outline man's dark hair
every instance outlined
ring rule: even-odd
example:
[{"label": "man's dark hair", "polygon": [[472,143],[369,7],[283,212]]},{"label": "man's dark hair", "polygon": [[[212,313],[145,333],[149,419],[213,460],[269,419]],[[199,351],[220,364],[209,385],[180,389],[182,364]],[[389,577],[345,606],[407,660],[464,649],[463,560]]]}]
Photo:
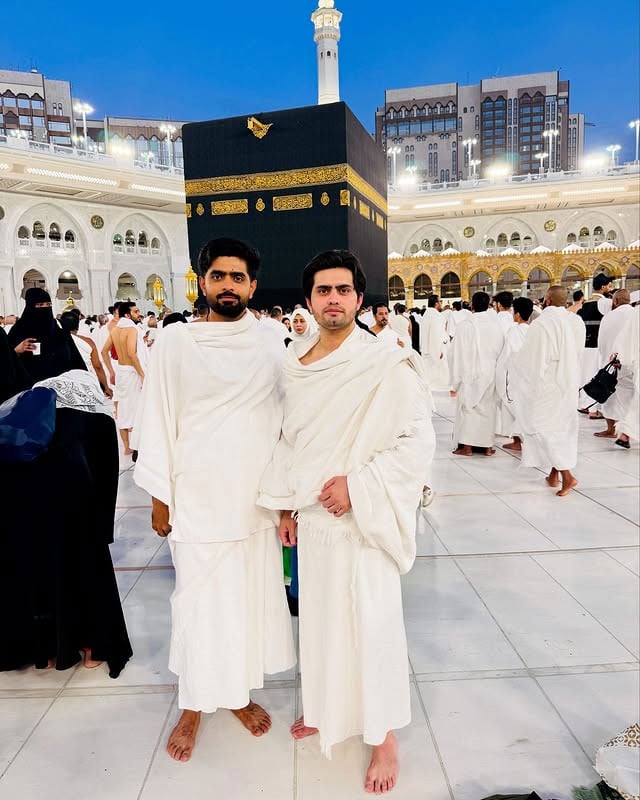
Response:
[{"label": "man's dark hair", "polygon": [[461,311],[462,309],[462,302],[460,301],[454,301],[452,305],[454,310],[457,311]]},{"label": "man's dark hair", "polygon": [[495,302],[500,304],[504,309],[510,309],[513,305],[514,300],[514,296],[512,292],[508,291],[501,291],[495,295],[494,300]]},{"label": "man's dark hair", "polygon": [[126,316],[130,316],[131,310],[134,307],[136,307],[136,303],[132,301],[123,301],[118,304],[118,311],[121,318]]},{"label": "man's dark hair", "polygon": [[440,300],[439,296],[436,294],[432,294],[430,295],[429,295],[427,303],[429,308],[435,308],[435,307]]},{"label": "man's dark hair", "polygon": [[78,329],[79,325],[79,315],[72,310],[70,310],[62,313],[59,319],[60,326],[65,331],[69,333]]},{"label": "man's dark hair", "polygon": [[108,313],[112,315],[113,315],[115,306],[113,305],[109,306],[108,307]]},{"label": "man's dark hair", "polygon": [[532,314],[534,306],[533,301],[527,297],[517,297],[513,302],[513,308],[514,314],[518,313],[523,320],[528,321]]},{"label": "man's dark hair", "polygon": [[177,323],[186,323],[187,322],[185,318],[182,313],[178,312],[172,312],[165,317],[163,321],[163,329],[172,324]]},{"label": "man's dark hair", "polygon": [[397,315],[401,315],[405,313],[406,311],[406,305],[405,305],[401,303],[398,303],[394,304],[394,313]]},{"label": "man's dark hair", "polygon": [[256,279],[260,265],[260,256],[258,251],[242,241],[227,237],[210,240],[199,252],[197,264],[198,271],[201,276],[205,276],[214,261],[220,257],[235,257],[245,262],[249,276],[252,281]]},{"label": "man's dark hair", "polygon": [[379,308],[383,307],[389,309],[388,303],[384,302],[377,302],[379,303],[375,303],[372,307],[372,312],[375,316]]},{"label": "man's dark hair", "polygon": [[598,291],[607,285],[611,283],[612,279],[604,273],[600,273],[594,277],[593,282],[593,287],[594,291]]},{"label": "man's dark hair", "polygon": [[486,311],[489,307],[491,299],[487,293],[480,291],[474,293],[471,299],[471,307],[473,311],[477,313]]},{"label": "man's dark hair", "polygon": [[584,297],[584,292],[581,290],[578,290],[574,291],[572,296],[574,304],[580,300]]},{"label": "man's dark hair", "polygon": [[270,312],[270,316],[272,319],[276,319],[280,316],[283,315],[283,309],[279,306],[277,305],[272,308]]},{"label": "man's dark hair", "polygon": [[207,313],[209,310],[209,306],[205,298],[198,298],[195,303],[194,307],[196,311],[199,314]]},{"label": "man's dark hair", "polygon": [[359,296],[364,294],[366,287],[366,278],[358,259],[350,250],[330,250],[317,255],[304,267],[302,278],[302,284],[305,297],[310,299],[316,273],[323,270],[337,268],[343,268],[349,270],[352,274],[355,291]]},{"label": "man's dark hair", "polygon": [[151,311],[150,311],[148,312],[147,313],[147,317],[154,317],[156,316],[155,312]]}]

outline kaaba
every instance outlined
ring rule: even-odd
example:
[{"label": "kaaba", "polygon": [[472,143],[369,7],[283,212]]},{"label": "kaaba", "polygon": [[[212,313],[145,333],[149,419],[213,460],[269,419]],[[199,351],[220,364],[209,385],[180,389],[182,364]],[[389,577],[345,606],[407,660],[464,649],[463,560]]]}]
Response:
[{"label": "kaaba", "polygon": [[349,249],[359,257],[367,278],[366,302],[387,299],[387,217],[385,156],[344,102],[188,124],[182,128],[190,258],[195,268],[199,249],[210,239],[225,236],[242,239],[260,250],[262,261],[253,307],[290,306],[304,301],[300,278],[305,264],[318,253],[330,249]]}]

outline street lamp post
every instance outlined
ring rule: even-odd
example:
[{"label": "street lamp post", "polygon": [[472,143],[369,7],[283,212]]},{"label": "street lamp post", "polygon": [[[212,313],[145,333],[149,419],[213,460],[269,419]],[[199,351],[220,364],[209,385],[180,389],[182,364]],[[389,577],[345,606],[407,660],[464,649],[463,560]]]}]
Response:
[{"label": "street lamp post", "polygon": [[546,131],[542,131],[542,135],[547,140],[549,147],[549,172],[553,172],[555,166],[556,138],[561,132],[556,128],[550,128]]},{"label": "street lamp post", "polygon": [[401,152],[401,148],[398,146],[393,146],[387,149],[388,155],[392,156],[393,162],[393,185],[396,185],[397,174],[396,170],[397,168],[396,161],[397,155]]},{"label": "street lamp post", "polygon": [[606,151],[610,153],[610,168],[615,169],[617,165],[616,160],[616,156],[617,152],[621,149],[621,146],[616,144],[617,145],[610,145],[606,147]]},{"label": "street lamp post", "polygon": [[476,177],[477,179],[477,169],[480,164],[481,164],[481,160],[479,159],[471,159],[469,162],[472,171],[471,173],[471,177],[475,179]]},{"label": "street lamp post", "polygon": [[86,116],[94,111],[94,110],[89,104],[84,102],[79,101],[74,104],[73,108],[75,112],[81,114],[83,123],[83,129],[85,151],[86,149],[88,152],[88,144],[87,123]]},{"label": "street lamp post", "polygon": [[167,123],[160,126],[160,131],[166,134],[166,138],[170,168],[173,168],[174,164],[173,149],[172,135],[176,132],[176,127]]},{"label": "street lamp post", "polygon": [[542,176],[544,173],[544,159],[548,157],[549,154],[546,152],[538,152],[534,156],[540,163],[539,170],[539,174]]},{"label": "street lamp post", "polygon": [[467,150],[467,159],[471,173],[471,177],[473,177],[473,172],[471,168],[472,156],[472,151],[474,146],[476,145],[478,141],[476,137],[472,137],[464,140],[462,144]]},{"label": "street lamp post", "polygon": [[637,164],[639,160],[640,129],[640,119],[637,119],[629,123],[629,127],[635,129],[635,163]]}]

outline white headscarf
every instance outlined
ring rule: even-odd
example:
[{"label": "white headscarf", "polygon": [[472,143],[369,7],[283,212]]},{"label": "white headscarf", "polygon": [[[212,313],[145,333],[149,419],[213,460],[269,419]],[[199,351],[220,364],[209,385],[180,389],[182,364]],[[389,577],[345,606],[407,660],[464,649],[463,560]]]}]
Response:
[{"label": "white headscarf", "polygon": [[[304,341],[312,338],[318,332],[318,326],[314,318],[306,309],[299,308],[294,310],[290,316],[291,326],[290,338],[296,342]],[[295,332],[293,323],[296,316],[300,315],[307,324],[305,332],[301,334]]]}]

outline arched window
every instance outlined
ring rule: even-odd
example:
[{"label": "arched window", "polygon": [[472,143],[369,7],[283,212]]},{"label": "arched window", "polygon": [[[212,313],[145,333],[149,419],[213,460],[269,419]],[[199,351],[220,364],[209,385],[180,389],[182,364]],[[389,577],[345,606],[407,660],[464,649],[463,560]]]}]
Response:
[{"label": "arched window", "polygon": [[535,268],[528,274],[528,295],[534,298],[542,298],[550,285],[550,277],[545,270]]},{"label": "arched window", "polygon": [[485,243],[485,250],[490,253],[493,253],[495,250],[496,244],[494,239],[492,238],[488,238]]},{"label": "arched window", "polygon": [[44,241],[46,237],[45,230],[43,224],[39,221],[35,221],[33,225],[32,232],[32,237],[38,241]]},{"label": "arched window", "polygon": [[499,275],[497,282],[497,291],[510,291],[515,295],[520,294],[522,285],[522,280],[514,270],[505,270]]},{"label": "arched window", "polygon": [[23,225],[19,227],[17,234],[18,238],[21,242],[30,238],[30,234],[27,227]]},{"label": "arched window", "polygon": [[564,270],[560,283],[568,289],[579,288],[582,277],[580,270],[574,267],[569,267]]},{"label": "arched window", "polygon": [[590,244],[590,233],[588,227],[582,227],[579,232],[578,240],[581,246],[585,247]]},{"label": "arched window", "polygon": [[112,243],[113,251],[116,252],[123,252],[123,239],[121,234],[117,233],[113,237]]},{"label": "arched window", "polygon": [[433,241],[433,252],[438,253],[438,252],[442,252],[443,248],[442,240],[439,238],[435,238]]},{"label": "arched window", "polygon": [[50,241],[57,242],[61,242],[61,235],[59,226],[55,223],[51,223],[49,230],[49,237]]},{"label": "arched window", "polygon": [[570,244],[577,243],[577,237],[575,233],[569,233],[567,236],[567,244]]},{"label": "arched window", "polygon": [[148,246],[148,241],[146,232],[142,231],[138,234],[138,247],[146,249]]},{"label": "arched window", "polygon": [[153,237],[151,241],[151,249],[153,253],[159,253],[161,248],[160,241],[157,237]]},{"label": "arched window", "polygon": [[523,249],[526,253],[527,252],[531,250],[533,246],[533,241],[531,236],[525,236],[523,239]]},{"label": "arched window", "polygon": [[82,294],[79,287],[79,283],[76,274],[69,270],[65,270],[60,276],[58,280],[58,284],[56,294],[56,299],[61,300],[67,300],[70,298],[76,301],[82,300]]},{"label": "arched window", "polygon": [[610,243],[615,244],[617,241],[617,233],[613,230],[609,230],[607,233],[606,237],[606,241]]},{"label": "arched window", "polygon": [[68,249],[75,249],[76,245],[76,237],[74,231],[69,229],[65,232],[64,236],[65,248]]},{"label": "arched window", "polygon": [[442,298],[456,298],[461,296],[461,286],[459,276],[454,272],[447,272],[442,278],[440,286],[440,293]]},{"label": "arched window", "polygon": [[516,249],[521,249],[521,238],[519,232],[514,232],[511,236],[509,242],[510,246]]},{"label": "arched window", "polygon": [[412,243],[409,249],[410,254],[413,255],[418,252],[419,248],[417,244],[413,243]]},{"label": "arched window", "polygon": [[605,237],[604,230],[602,226],[596,226],[593,231],[593,242],[594,246],[596,246],[604,241]]},{"label": "arched window", "polygon": [[481,271],[471,277],[469,284],[469,288],[470,294],[481,291],[491,294],[492,290],[492,280],[490,275],[487,272]]},{"label": "arched window", "polygon": [[453,248],[453,243],[450,241],[446,241],[445,243],[444,250],[454,249]]},{"label": "arched window", "polygon": [[46,282],[44,276],[38,270],[30,269],[25,274],[23,278],[23,287],[20,295],[22,299],[24,299],[26,291],[31,288],[35,288],[46,289]]},{"label": "arched window", "polygon": [[135,236],[133,231],[129,229],[125,234],[125,247],[127,248],[127,252],[132,252],[135,247],[136,241]]},{"label": "arched window", "polygon": [[433,291],[431,278],[424,274],[419,274],[414,282],[414,299],[417,300],[426,299]]},{"label": "arched window", "polygon": [[504,233],[500,233],[498,236],[497,240],[497,244],[498,248],[506,248],[508,243],[507,235]]},{"label": "arched window", "polygon": [[121,301],[132,301],[140,299],[140,296],[134,276],[129,273],[122,273],[118,278],[118,287],[115,299]]},{"label": "arched window", "polygon": [[405,299],[405,287],[403,281],[399,276],[395,275],[389,279],[389,297],[390,301],[400,301]]},{"label": "arched window", "polygon": [[421,249],[427,252],[431,252],[431,244],[429,239],[423,239],[421,243]]}]

